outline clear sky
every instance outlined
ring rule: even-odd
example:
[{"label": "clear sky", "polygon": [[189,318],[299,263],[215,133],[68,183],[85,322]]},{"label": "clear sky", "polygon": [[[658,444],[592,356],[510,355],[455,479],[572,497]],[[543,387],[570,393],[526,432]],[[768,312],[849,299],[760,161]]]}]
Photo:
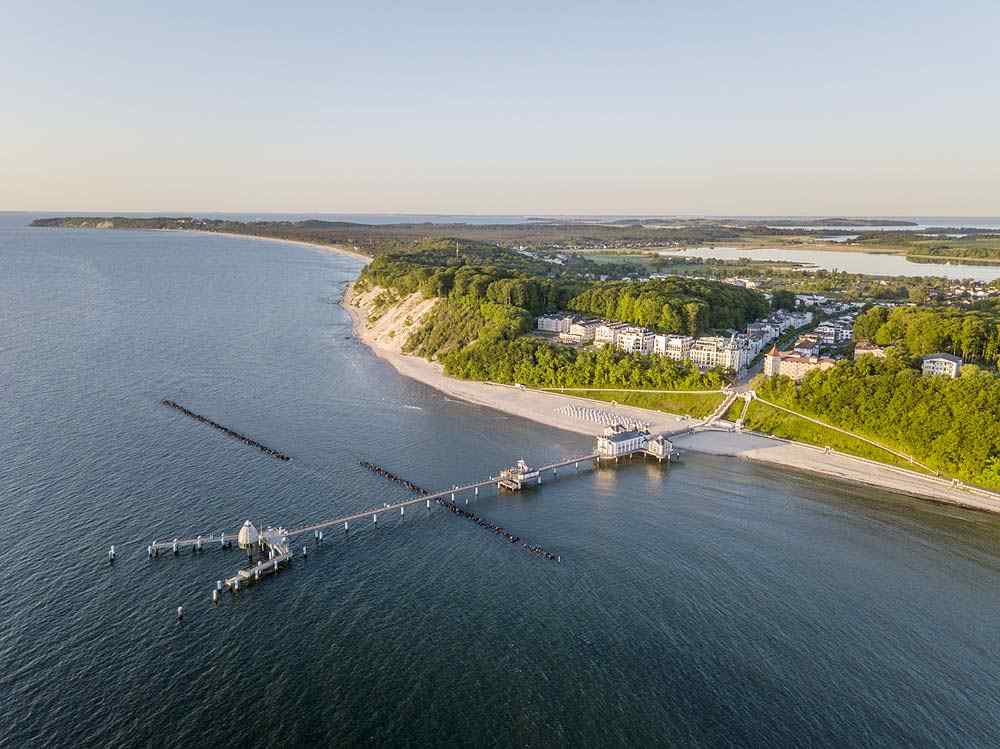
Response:
[{"label": "clear sky", "polygon": [[338,212],[955,215],[999,215],[1000,208],[1000,4],[994,0],[843,2],[597,2],[411,3],[101,2],[10,1],[0,15],[0,209]]}]

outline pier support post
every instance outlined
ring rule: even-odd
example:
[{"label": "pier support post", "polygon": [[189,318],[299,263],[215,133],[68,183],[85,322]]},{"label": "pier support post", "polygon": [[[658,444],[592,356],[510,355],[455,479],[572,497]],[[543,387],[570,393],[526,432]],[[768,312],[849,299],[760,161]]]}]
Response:
[{"label": "pier support post", "polygon": [[577,472],[579,469],[579,462],[575,462],[574,464],[574,468]]},{"label": "pier support post", "polygon": [[150,560],[153,556],[153,549],[151,545],[147,545],[147,555]]},{"label": "pier support post", "polygon": [[455,494],[453,491],[451,494],[451,501],[454,502],[455,498]]},{"label": "pier support post", "polygon": [[303,559],[306,559],[308,554],[307,546],[303,544],[302,551]]},{"label": "pier support post", "polygon": [[234,581],[233,591],[235,592],[239,592],[240,588],[240,581],[237,577]]},{"label": "pier support post", "polygon": [[223,581],[221,580],[217,580],[216,589],[217,591],[221,591],[223,588]]},{"label": "pier support post", "polygon": [[218,604],[219,600],[219,591],[217,590],[213,590],[212,595],[212,600],[214,604]]},{"label": "pier support post", "polygon": [[477,496],[479,495],[479,487],[477,486],[474,491],[474,495]]},{"label": "pier support post", "polygon": [[373,514],[373,524],[377,524],[377,514]]},{"label": "pier support post", "polygon": [[116,554],[114,545],[111,545],[108,554],[109,563],[113,563],[115,560]]},{"label": "pier support post", "polygon": [[429,511],[430,508],[430,499],[426,500],[426,507]]},{"label": "pier support post", "polygon": [[405,514],[405,507],[401,506],[400,508],[400,512],[401,516]]},{"label": "pier support post", "polygon": [[179,553],[178,548],[178,541],[176,538],[173,540],[172,547],[172,551],[175,556]]},{"label": "pier support post", "polygon": [[344,526],[344,530],[346,534],[349,530],[349,522],[347,521],[345,521]]},{"label": "pier support post", "polygon": [[319,544],[322,544],[323,540],[323,533],[324,532],[320,531],[318,533],[318,540]]}]

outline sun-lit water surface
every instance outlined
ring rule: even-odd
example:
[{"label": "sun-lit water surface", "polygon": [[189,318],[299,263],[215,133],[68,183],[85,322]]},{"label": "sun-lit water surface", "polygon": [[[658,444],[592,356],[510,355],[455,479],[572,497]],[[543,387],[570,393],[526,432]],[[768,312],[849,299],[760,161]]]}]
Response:
[{"label": "sun-lit water surface", "polygon": [[[275,578],[213,607],[209,592],[240,563],[236,551],[146,561],[145,545],[155,538],[232,528],[247,518],[291,525],[402,498],[407,493],[357,466],[370,459],[430,488],[485,476],[520,456],[545,461],[586,451],[590,440],[455,401],[399,375],[354,340],[337,298],[360,265],[351,259],[279,243],[176,234],[29,229],[24,215],[0,218],[0,499],[5,534],[0,553],[0,746],[249,746],[353,744],[415,745],[995,746],[1000,740],[999,520],[766,466],[693,454],[671,469],[637,463],[561,479],[516,497],[476,499],[480,513],[563,557],[560,565],[530,556],[442,510],[411,512],[339,535]],[[157,404],[168,397],[293,456],[280,463]],[[120,551],[113,568],[104,559],[110,542]],[[173,621],[178,604],[189,612],[182,626]]]}]

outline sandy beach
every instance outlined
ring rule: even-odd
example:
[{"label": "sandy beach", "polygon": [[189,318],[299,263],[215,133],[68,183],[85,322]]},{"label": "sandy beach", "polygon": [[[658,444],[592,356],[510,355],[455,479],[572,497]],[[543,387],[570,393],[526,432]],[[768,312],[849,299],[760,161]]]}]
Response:
[{"label": "sandy beach", "polygon": [[320,250],[336,254],[347,255],[362,261],[366,264],[371,262],[372,258],[350,249],[342,245],[329,245],[312,242],[236,233],[188,229],[158,229],[154,231],[181,232],[213,236],[221,236],[283,243],[297,245],[316,250]]},{"label": "sandy beach", "polygon": [[[588,436],[599,435],[604,427],[597,423],[579,420],[556,412],[565,405],[582,405],[614,412],[648,423],[652,432],[677,432],[700,423],[681,416],[628,406],[613,406],[607,402],[492,383],[460,380],[445,375],[442,365],[402,353],[408,327],[416,328],[424,316],[432,310],[436,300],[426,300],[415,295],[391,308],[373,324],[369,324],[366,310],[380,290],[356,295],[352,285],[346,289],[342,304],[352,317],[355,335],[376,354],[403,375],[428,385],[447,395],[549,426]],[[745,432],[736,432],[726,421],[718,421],[710,427],[673,437],[677,449],[732,457],[784,466],[926,499],[1000,514],[1000,495],[977,489],[954,485],[949,481],[838,453],[829,453],[820,448]],[[341,246],[222,232],[196,232],[203,234],[296,244],[316,250],[347,255],[368,263],[371,258]]]},{"label": "sandy beach", "polygon": [[[436,300],[421,300],[417,294],[389,310],[373,324],[369,324],[366,310],[379,290],[357,295],[351,286],[345,292],[343,304],[353,318],[355,335],[375,353],[403,375],[424,383],[450,396],[553,427],[590,436],[600,434],[603,425],[580,420],[555,412],[559,407],[574,404],[609,410],[649,423],[652,432],[676,432],[699,422],[674,415],[634,407],[614,406],[606,402],[504,385],[456,379],[446,376],[441,365],[401,353],[405,339],[405,319],[414,327],[433,307]],[[989,492],[957,486],[948,481],[837,453],[828,453],[820,448],[750,433],[735,432],[727,422],[719,421],[712,427],[674,438],[675,445],[680,449],[770,463],[872,486],[904,494],[990,512],[1000,512],[1000,497]]]}]

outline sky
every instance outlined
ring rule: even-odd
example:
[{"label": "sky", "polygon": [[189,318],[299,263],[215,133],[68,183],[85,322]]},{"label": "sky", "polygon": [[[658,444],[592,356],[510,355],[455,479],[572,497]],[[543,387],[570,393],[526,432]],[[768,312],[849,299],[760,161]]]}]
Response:
[{"label": "sky", "polygon": [[712,2],[439,3],[323,2],[59,2],[6,0],[0,20],[0,209],[70,211],[414,212],[418,213],[1000,216],[1000,3],[972,1]]}]

